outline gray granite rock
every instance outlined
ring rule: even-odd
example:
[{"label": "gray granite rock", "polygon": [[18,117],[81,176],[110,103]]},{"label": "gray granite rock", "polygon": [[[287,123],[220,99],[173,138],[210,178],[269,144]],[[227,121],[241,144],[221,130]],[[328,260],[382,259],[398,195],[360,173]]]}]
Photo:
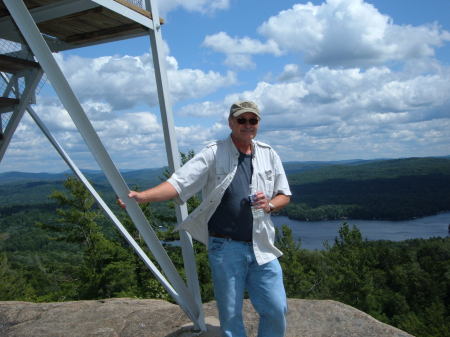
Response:
[{"label": "gray granite rock", "polygon": [[[193,336],[192,324],[180,308],[176,305],[160,300],[144,300],[121,298],[104,300],[49,303],[8,302],[0,302],[0,336],[5,337],[142,337],[184,337]],[[326,300],[311,300],[289,299],[288,329],[285,337],[412,337],[407,333],[378,321],[363,312],[338,302]],[[214,302],[203,304],[208,331],[200,337],[219,337],[220,333],[216,307]],[[244,318],[249,337],[255,337],[257,333],[258,319],[249,301],[244,302]]]}]

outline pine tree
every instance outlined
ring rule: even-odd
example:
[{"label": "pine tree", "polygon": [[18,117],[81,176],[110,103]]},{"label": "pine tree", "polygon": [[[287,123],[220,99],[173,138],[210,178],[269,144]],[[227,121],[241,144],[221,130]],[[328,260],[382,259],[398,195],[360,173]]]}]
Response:
[{"label": "pine tree", "polygon": [[78,269],[75,278],[78,282],[77,286],[79,299],[105,298],[124,295],[134,295],[136,284],[133,271],[135,267],[132,257],[129,252],[118,243],[107,238],[99,224],[104,220],[104,216],[96,206],[95,200],[83,184],[74,178],[70,177],[63,183],[68,192],[67,194],[60,191],[53,192],[51,198],[55,199],[59,206],[57,210],[58,219],[53,224],[39,224],[39,226],[52,232],[54,239],[79,245],[83,258],[82,263]]}]

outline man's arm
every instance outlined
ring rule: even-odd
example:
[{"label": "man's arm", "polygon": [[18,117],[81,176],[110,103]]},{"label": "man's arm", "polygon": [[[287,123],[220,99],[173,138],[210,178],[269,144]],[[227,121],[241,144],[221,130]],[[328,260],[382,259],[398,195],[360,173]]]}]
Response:
[{"label": "man's arm", "polygon": [[[290,201],[290,196],[285,195],[280,193],[276,195],[273,199],[268,199],[263,192],[257,192],[256,195],[256,201],[254,205],[258,208],[259,208],[263,209],[266,213],[279,211],[280,210],[287,205]],[[272,207],[270,207],[269,203],[273,205],[273,209]]]},{"label": "man's arm", "polygon": [[[290,196],[289,196],[282,194],[277,194],[274,198],[268,201],[266,207],[265,206],[264,210],[266,213],[279,211],[280,210],[287,205],[290,201]],[[269,205],[269,203],[273,205],[272,209]]]},{"label": "man's arm", "polygon": [[[140,203],[153,202],[164,201],[176,198],[179,195],[175,188],[169,182],[164,182],[156,186],[140,192],[136,191],[130,191],[128,197],[136,200],[136,202]],[[118,203],[122,208],[126,207],[125,203],[120,199],[118,199]]]}]

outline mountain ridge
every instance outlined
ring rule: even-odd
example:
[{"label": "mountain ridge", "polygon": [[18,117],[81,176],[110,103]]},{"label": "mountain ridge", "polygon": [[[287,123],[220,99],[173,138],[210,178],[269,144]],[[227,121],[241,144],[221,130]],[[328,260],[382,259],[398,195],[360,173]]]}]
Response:
[{"label": "mountain ridge", "polygon": [[[450,158],[422,157],[409,157],[411,158],[320,162],[286,162],[285,169],[293,196],[290,204],[280,213],[296,220],[329,220],[349,218],[366,219],[403,220],[431,215],[450,210]],[[63,190],[63,183],[71,174],[67,171],[59,174],[11,172],[0,174],[0,211],[9,212],[6,208],[15,205],[29,205],[39,203],[50,203],[48,196],[55,190]],[[130,189],[141,190],[155,185],[164,180],[166,167],[149,169],[129,170],[121,172]],[[115,195],[104,174],[99,171],[86,170],[86,177],[106,201],[114,202]]]},{"label": "mountain ridge", "polygon": [[[376,163],[397,163],[401,161],[410,161],[414,160],[418,161],[429,160],[441,160],[450,162],[450,156],[443,156],[437,157],[432,156],[428,157],[411,157],[388,159],[355,159],[331,161],[284,161],[283,165],[287,174],[292,174],[306,171],[315,170],[326,167],[333,167],[370,165]],[[47,181],[63,180],[74,174],[69,169],[64,171],[54,173],[48,172],[38,172],[12,171],[0,172],[0,184],[4,184],[12,182]],[[151,179],[155,177],[160,178],[167,168],[165,165],[164,167],[137,169],[129,169],[119,170],[124,177],[139,178],[140,181],[144,174]],[[106,183],[106,178],[101,170],[80,169],[87,178],[96,182],[103,179]]]}]

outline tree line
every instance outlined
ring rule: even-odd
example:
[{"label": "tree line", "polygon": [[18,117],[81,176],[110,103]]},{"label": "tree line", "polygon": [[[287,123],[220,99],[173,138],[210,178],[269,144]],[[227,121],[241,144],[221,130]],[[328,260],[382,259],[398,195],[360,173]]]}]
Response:
[{"label": "tree line", "polygon": [[305,221],[330,220],[347,218],[358,219],[401,220],[427,216],[450,210],[450,174],[428,174],[416,176],[403,176],[395,178],[385,178],[357,180],[334,179],[313,183],[295,185],[291,186],[294,198],[292,203],[282,212],[291,218]]},{"label": "tree line", "polygon": [[384,160],[341,165],[333,165],[295,172],[292,168],[288,177],[293,195],[292,202],[283,210],[283,214],[298,220],[308,221],[343,219],[347,218],[358,219],[403,220],[431,215],[450,210],[450,158],[407,158],[394,160]]}]

